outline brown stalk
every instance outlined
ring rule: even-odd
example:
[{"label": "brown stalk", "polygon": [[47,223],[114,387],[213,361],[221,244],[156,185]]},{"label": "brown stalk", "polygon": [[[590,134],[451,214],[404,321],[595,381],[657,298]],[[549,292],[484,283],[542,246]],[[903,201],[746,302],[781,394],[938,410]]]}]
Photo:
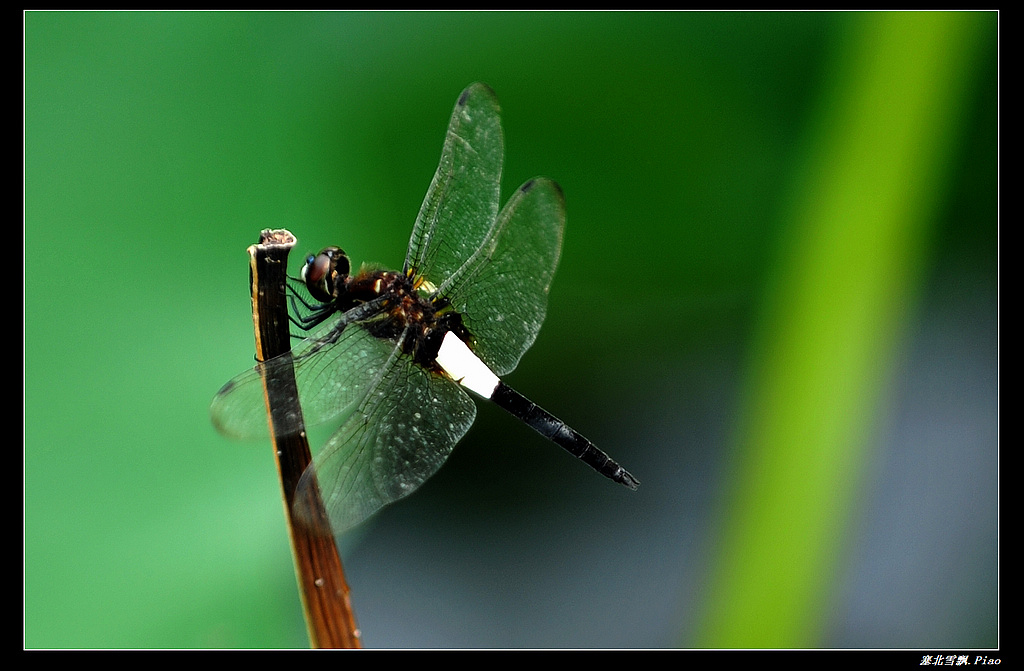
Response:
[{"label": "brown stalk", "polygon": [[[282,436],[274,428],[281,425],[279,418],[301,415],[293,368],[287,366],[278,368],[282,372],[263,376],[275,458],[278,466],[298,585],[312,648],[360,648],[361,644],[341,561],[318,487],[304,488],[313,500],[302,502],[302,509],[315,512],[311,520],[294,517],[296,491],[299,479],[311,461],[311,453],[305,431],[291,431]],[[256,338],[257,361],[265,361],[291,351],[287,298],[287,257],[296,240],[288,230],[262,230],[259,244],[249,247],[253,315]]]}]

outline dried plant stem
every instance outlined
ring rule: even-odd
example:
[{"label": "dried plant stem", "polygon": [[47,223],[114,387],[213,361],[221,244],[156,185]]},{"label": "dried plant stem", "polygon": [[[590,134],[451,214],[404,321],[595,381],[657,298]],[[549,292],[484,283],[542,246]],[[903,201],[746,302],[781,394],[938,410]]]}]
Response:
[{"label": "dried plant stem", "polygon": [[[274,451],[280,477],[298,584],[311,644],[315,648],[360,648],[361,644],[346,580],[331,528],[317,486],[305,489],[314,500],[301,503],[303,510],[319,511],[312,522],[294,518],[296,489],[299,479],[312,460],[305,431],[291,432],[281,436],[274,428],[284,416],[297,416],[301,413],[293,370],[286,366],[284,371],[263,377]],[[284,229],[262,231],[259,244],[249,247],[253,314],[256,337],[257,360],[265,361],[291,351],[286,286],[288,254],[295,243],[294,235]]]}]

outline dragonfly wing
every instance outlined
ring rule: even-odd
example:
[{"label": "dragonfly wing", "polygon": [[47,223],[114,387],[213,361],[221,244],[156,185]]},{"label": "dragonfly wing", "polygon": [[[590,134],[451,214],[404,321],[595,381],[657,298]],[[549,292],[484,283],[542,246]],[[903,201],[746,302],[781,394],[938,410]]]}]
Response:
[{"label": "dragonfly wing", "polygon": [[[318,485],[335,534],[339,534],[360,523],[384,506],[410,494],[437,471],[472,424],[476,411],[475,404],[459,386],[446,378],[426,371],[396,349],[383,367],[379,376],[358,407],[318,453],[300,481],[296,501],[299,506],[309,499],[308,488]],[[310,519],[311,510],[301,508],[297,511],[301,519]]]},{"label": "dragonfly wing", "polygon": [[443,289],[475,338],[474,351],[499,376],[510,373],[536,338],[546,314],[549,291],[559,258],[565,220],[564,196],[556,182],[545,178],[535,178],[518,189],[503,208],[477,250],[458,271],[452,274],[448,285]]},{"label": "dragonfly wing", "polygon": [[263,377],[286,367],[293,367],[303,415],[277,425],[278,432],[285,434],[341,418],[354,411],[382,370],[396,344],[374,338],[357,324],[350,324],[342,330],[340,318],[336,318],[324,325],[290,352],[260,364],[232,379],[216,395],[211,406],[211,416],[214,424],[221,433],[232,438],[265,438],[269,433]]},{"label": "dragonfly wing", "polygon": [[460,96],[451,116],[439,165],[428,190],[413,228],[404,269],[422,275],[435,284],[441,283],[464,263],[478,247],[498,213],[500,181],[503,157],[503,140],[497,100],[492,90],[484,84],[476,83],[466,88]]}]

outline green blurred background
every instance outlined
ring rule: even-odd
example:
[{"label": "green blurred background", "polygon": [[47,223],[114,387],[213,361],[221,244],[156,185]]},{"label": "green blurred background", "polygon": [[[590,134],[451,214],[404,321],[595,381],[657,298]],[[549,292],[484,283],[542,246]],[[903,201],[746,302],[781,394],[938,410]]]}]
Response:
[{"label": "green blurred background", "polygon": [[251,364],[253,350],[245,249],[265,227],[289,227],[301,241],[295,257],[335,242],[360,260],[400,266],[414,217],[433,172],[452,105],[465,84],[485,80],[501,99],[506,143],[505,193],[538,173],[558,179],[568,196],[568,226],[546,326],[509,382],[589,436],[643,481],[636,494],[610,484],[491,407],[481,406],[477,422],[440,473],[412,497],[386,510],[341,544],[366,647],[849,647],[942,649],[998,646],[998,402],[997,13],[468,13],[28,12],[25,24],[25,646],[30,647],[303,647],[306,643],[269,444],[236,444],[218,436],[206,408],[222,383]]}]

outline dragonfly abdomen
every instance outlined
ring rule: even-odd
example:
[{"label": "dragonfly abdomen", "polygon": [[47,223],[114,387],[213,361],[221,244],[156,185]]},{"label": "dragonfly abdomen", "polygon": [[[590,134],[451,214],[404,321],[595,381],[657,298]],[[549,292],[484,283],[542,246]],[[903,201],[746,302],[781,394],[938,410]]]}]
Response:
[{"label": "dragonfly abdomen", "polygon": [[528,425],[543,436],[561,447],[606,477],[635,490],[641,483],[589,440],[560,420],[500,380],[491,395],[490,400]]}]

